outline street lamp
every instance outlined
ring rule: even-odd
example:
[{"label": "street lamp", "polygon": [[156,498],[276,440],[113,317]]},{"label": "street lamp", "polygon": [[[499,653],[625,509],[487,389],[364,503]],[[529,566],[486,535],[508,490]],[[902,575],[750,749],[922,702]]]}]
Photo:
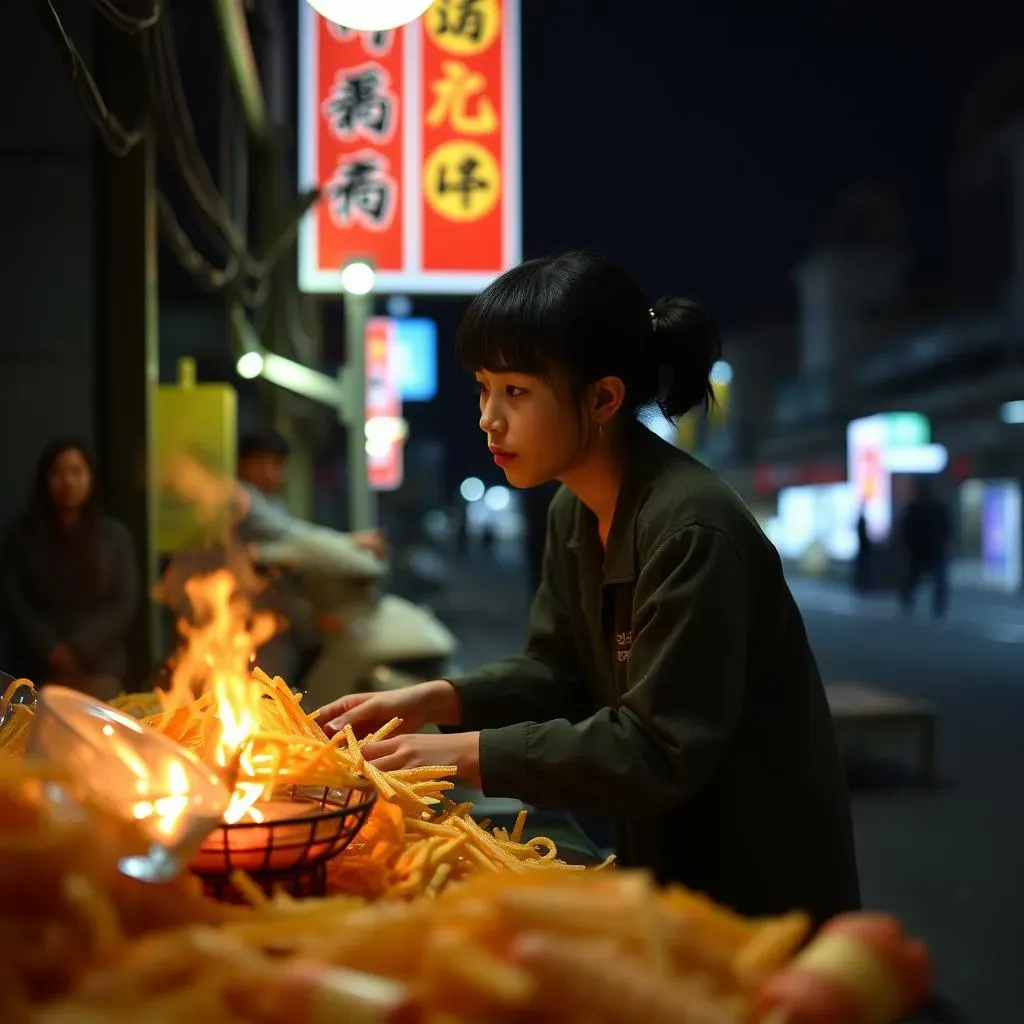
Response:
[{"label": "street lamp", "polygon": [[460,496],[468,503],[473,503],[483,498],[486,490],[484,483],[479,478],[473,477],[464,479],[460,486]]},{"label": "street lamp", "polygon": [[350,529],[354,531],[372,528],[376,520],[374,495],[369,485],[367,469],[366,404],[366,327],[371,307],[371,295],[375,281],[375,272],[368,260],[356,258],[346,263],[341,272],[341,284],[344,294],[347,360],[342,376],[343,401],[341,415],[346,428],[349,483]]},{"label": "street lamp", "polygon": [[260,376],[264,368],[264,357],[259,351],[251,350],[243,353],[239,356],[236,362],[236,370],[239,376],[248,380],[254,379]]},{"label": "street lamp", "polygon": [[373,267],[367,262],[360,260],[355,260],[345,265],[341,272],[341,286],[346,294],[354,296],[363,296],[369,294],[373,289],[375,282],[375,273]]},{"label": "street lamp", "polygon": [[358,31],[379,31],[393,29],[413,21],[419,17],[430,7],[433,0],[308,0],[310,6],[330,22]]}]

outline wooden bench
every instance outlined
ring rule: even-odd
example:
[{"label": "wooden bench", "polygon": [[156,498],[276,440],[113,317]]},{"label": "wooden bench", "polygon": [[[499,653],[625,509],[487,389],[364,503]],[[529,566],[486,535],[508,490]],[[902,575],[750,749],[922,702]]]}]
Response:
[{"label": "wooden bench", "polygon": [[826,693],[837,734],[852,733],[857,741],[862,741],[867,733],[916,732],[919,774],[922,782],[930,786],[936,782],[936,733],[937,715],[933,706],[928,702],[857,684],[836,684],[826,686]]}]

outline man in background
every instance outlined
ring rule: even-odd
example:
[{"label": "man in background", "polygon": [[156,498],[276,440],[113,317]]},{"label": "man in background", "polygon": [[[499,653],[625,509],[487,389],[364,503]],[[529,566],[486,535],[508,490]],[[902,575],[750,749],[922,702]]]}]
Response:
[{"label": "man in background", "polygon": [[948,603],[948,569],[949,547],[952,536],[952,519],[949,508],[934,492],[929,479],[921,478],[916,484],[914,497],[907,505],[902,519],[900,537],[906,560],[902,600],[904,612],[908,613],[912,610],[916,594],[924,579],[929,579],[932,586],[932,612],[936,619],[944,618]]},{"label": "man in background", "polygon": [[[288,510],[283,495],[289,469],[290,447],[286,439],[277,431],[269,430],[263,432],[247,434],[240,439],[238,449],[238,475],[244,489],[247,507],[242,510],[242,516],[238,524],[239,539],[244,543],[279,539],[289,533],[296,519]],[[353,533],[349,536],[358,546],[381,558],[387,556],[387,546],[379,530],[365,530]]]},{"label": "man in background", "polygon": [[[238,445],[238,475],[242,488],[237,501],[239,517],[235,528],[237,540],[246,547],[286,540],[309,525],[288,511],[283,495],[289,467],[290,447],[286,439],[275,430],[243,435]],[[281,615],[290,627],[258,650],[257,662],[264,671],[297,683],[314,663],[320,652],[319,630],[311,618],[312,610],[298,592],[297,579],[293,574],[285,573],[276,578],[272,587],[258,602]],[[350,534],[348,539],[380,560],[387,556],[387,546],[379,530],[366,530]]]}]

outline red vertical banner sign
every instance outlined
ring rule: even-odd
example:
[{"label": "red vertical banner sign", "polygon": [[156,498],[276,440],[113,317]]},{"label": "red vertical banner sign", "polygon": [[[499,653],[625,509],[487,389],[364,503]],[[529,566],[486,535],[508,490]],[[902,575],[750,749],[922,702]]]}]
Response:
[{"label": "red vertical banner sign", "polygon": [[503,4],[498,0],[478,0],[474,4],[454,0],[437,0],[419,22],[423,48],[421,87],[422,215],[422,266],[424,271],[490,271],[503,266],[505,148],[503,144]]},{"label": "red vertical banner sign", "polygon": [[304,0],[300,3],[299,102],[300,185],[320,188],[323,197],[303,219],[299,234],[299,285],[304,292],[339,292],[343,265],[353,259],[370,259],[375,266],[377,292],[470,295],[521,259],[519,47],[519,0],[436,0],[417,23],[386,32],[354,32],[325,20]]},{"label": "red vertical banner sign", "polygon": [[317,174],[323,193],[319,212],[321,227],[317,234],[317,266],[341,268],[354,253],[371,260],[379,271],[398,270],[402,267],[402,203],[406,200],[400,186],[403,166],[402,105],[404,74],[402,39],[405,29],[375,33],[355,32],[321,20],[317,43],[319,117]]},{"label": "red vertical banner sign", "polygon": [[398,354],[393,321],[388,318],[372,318],[366,324],[366,432],[367,474],[370,487],[375,490],[394,490],[401,486],[404,474],[402,405],[398,377]]}]

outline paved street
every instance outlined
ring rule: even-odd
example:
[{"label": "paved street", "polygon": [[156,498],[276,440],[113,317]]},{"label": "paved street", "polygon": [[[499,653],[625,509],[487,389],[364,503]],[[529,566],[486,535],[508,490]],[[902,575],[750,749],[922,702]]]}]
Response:
[{"label": "paved street", "polygon": [[[972,589],[952,590],[951,605],[947,619],[938,626],[930,620],[930,592],[923,587],[918,595],[914,613],[903,621],[905,629],[923,641],[938,628],[955,634],[1009,644],[1024,644],[1024,600],[1018,595],[1011,596]],[[810,613],[825,613],[859,620],[892,621],[896,616],[897,600],[895,595],[886,593],[863,596],[836,582],[796,577],[790,585],[804,610]]]},{"label": "paved street", "polygon": [[[1024,815],[1020,793],[1024,792],[1024,648],[1019,637],[1024,605],[968,594],[956,595],[950,622],[937,626],[926,620],[923,599],[919,619],[902,620],[888,598],[854,599],[836,585],[796,580],[792,586],[802,605],[826,681],[868,684],[931,700],[939,712],[939,788],[924,791],[909,784],[876,785],[855,793],[854,808],[865,900],[869,905],[892,910],[934,949],[940,986],[975,1022],[1019,1020],[1019,955],[1024,905],[1020,871],[1024,863]],[[477,561],[454,566],[451,586],[433,605],[464,641],[458,659],[466,668],[519,648],[528,605],[522,575],[514,564]]]}]

